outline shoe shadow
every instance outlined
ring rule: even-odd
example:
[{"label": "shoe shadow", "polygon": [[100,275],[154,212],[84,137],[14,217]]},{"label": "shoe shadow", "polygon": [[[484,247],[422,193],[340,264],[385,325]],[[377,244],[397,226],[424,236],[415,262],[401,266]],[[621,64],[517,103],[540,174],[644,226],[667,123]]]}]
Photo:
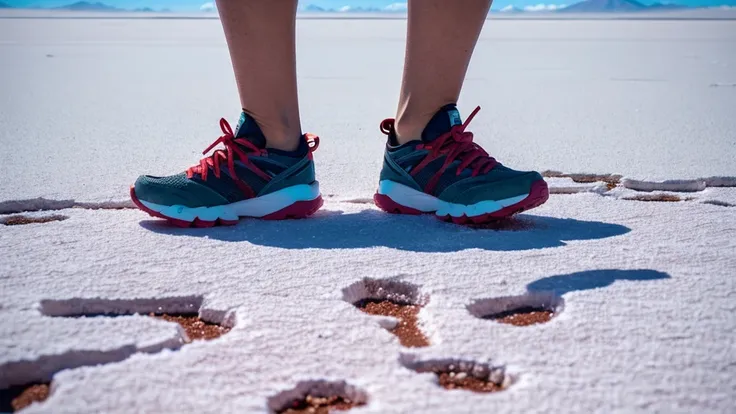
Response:
[{"label": "shoe shadow", "polygon": [[641,281],[664,279],[671,278],[668,274],[663,272],[647,269],[626,270],[616,269],[607,269],[603,270],[595,270],[585,271],[562,275],[557,275],[543,278],[528,284],[527,289],[528,292],[554,292],[556,295],[561,296],[570,292],[595,289],[609,286],[618,280]]},{"label": "shoe shadow", "polygon": [[293,249],[339,249],[385,247],[414,252],[453,252],[468,249],[480,249],[498,251],[512,251],[564,246],[566,241],[599,239],[626,234],[630,229],[622,225],[599,222],[556,218],[524,214],[496,225],[469,227],[442,222],[430,216],[413,216],[388,214],[377,210],[367,209],[356,213],[345,214],[341,211],[322,210],[308,219],[279,221],[243,220],[236,226],[204,229],[185,229],[173,227],[162,220],[146,220],[139,223],[142,227],[153,232],[183,237],[201,237],[229,242],[249,242],[257,245]]}]

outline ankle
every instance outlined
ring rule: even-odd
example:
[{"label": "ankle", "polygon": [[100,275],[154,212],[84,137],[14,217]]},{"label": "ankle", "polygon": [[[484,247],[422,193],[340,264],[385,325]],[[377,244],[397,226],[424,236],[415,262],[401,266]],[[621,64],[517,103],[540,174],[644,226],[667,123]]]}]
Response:
[{"label": "ankle", "polygon": [[292,152],[297,151],[300,147],[300,143],[302,140],[302,134],[300,129],[293,130],[279,127],[275,128],[269,128],[266,126],[262,126],[263,133],[266,138],[266,148],[279,150],[286,152]]},{"label": "ankle", "polygon": [[394,130],[396,139],[400,145],[415,140],[421,139],[422,132],[429,119],[423,123],[407,117],[398,116],[394,125]]},{"label": "ankle", "polygon": [[450,107],[455,108],[455,101],[441,100],[442,104],[435,106],[428,106],[420,108],[416,108],[400,107],[395,122],[395,132],[397,140],[399,144],[404,144],[410,141],[417,140],[422,140],[423,136],[425,130],[436,115]]},{"label": "ankle", "polygon": [[278,148],[272,147],[267,145],[268,151],[273,154],[277,154],[294,158],[303,158],[309,154],[309,144],[302,134],[299,138],[296,149],[290,150],[285,150]]},{"label": "ankle", "polygon": [[[242,126],[245,135],[252,134],[260,135],[265,142],[264,147],[289,152],[294,151],[298,149],[302,138],[301,126],[298,112],[279,118],[277,111],[254,111],[249,108],[243,108],[240,123],[237,134],[239,136]],[[241,125],[245,122],[245,126]]]}]

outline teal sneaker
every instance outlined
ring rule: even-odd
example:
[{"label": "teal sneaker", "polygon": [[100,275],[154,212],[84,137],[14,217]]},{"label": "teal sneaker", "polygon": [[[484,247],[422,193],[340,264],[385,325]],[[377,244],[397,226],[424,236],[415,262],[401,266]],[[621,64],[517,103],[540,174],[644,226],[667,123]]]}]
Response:
[{"label": "teal sneaker", "polygon": [[323,202],[315,176],[315,169],[312,155],[319,145],[319,137],[304,133],[298,150],[289,152],[265,148],[266,140],[260,128],[254,120],[243,112],[235,134],[225,119],[220,119],[220,126],[224,134],[205,150],[204,155],[221,142],[225,149],[218,149],[182,173],[166,177],[140,176],[130,190],[131,198],[137,207],[155,217],[163,218],[179,227],[210,227],[217,224],[228,225],[236,224],[241,216],[271,219],[304,218],[314,213],[322,206]]},{"label": "teal sneaker", "polygon": [[381,130],[388,137],[378,190],[374,197],[375,204],[388,213],[412,214],[435,213],[438,218],[460,224],[479,224],[506,218],[518,213],[538,206],[547,201],[549,194],[547,184],[537,171],[517,171],[503,166],[473,141],[473,134],[465,129],[481,107],[476,108],[463,124],[455,104],[443,106],[434,116],[423,131],[421,138],[402,145],[398,144],[394,127],[394,119],[386,119],[381,124]]}]

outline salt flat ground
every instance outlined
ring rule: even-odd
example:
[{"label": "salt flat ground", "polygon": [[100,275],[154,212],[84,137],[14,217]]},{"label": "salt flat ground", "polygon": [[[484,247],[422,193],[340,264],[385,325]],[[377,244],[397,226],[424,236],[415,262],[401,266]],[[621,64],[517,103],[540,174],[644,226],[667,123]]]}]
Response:
[{"label": "salt flat ground", "polygon": [[[270,398],[304,380],[349,382],[369,403],[353,412],[377,413],[598,412],[733,412],[736,386],[736,213],[736,195],[733,186],[736,154],[736,21],[489,21],[478,45],[460,102],[464,114],[481,105],[482,109],[471,125],[477,140],[506,165],[575,173],[619,173],[629,179],[610,192],[600,183],[580,184],[563,177],[549,180],[555,191],[549,202],[499,229],[474,229],[442,223],[430,217],[396,217],[379,212],[369,201],[377,182],[383,143],[377,124],[394,111],[402,60],[405,20],[299,20],[299,79],[304,128],[323,137],[316,161],[326,207],[306,221],[268,222],[247,219],[231,229],[175,230],[133,209],[108,210],[129,205],[126,191],[137,175],[175,173],[197,161],[199,152],[218,136],[217,120],[223,116],[234,122],[240,111],[224,40],[216,19],[0,19],[0,166],[0,213],[45,209],[28,215],[63,214],[67,221],[0,228],[0,388],[53,378],[51,398],[26,412],[266,412]],[[426,349],[403,348],[374,318],[357,311],[349,302],[376,294],[374,284],[392,290],[390,279],[416,287],[422,328],[432,344]],[[485,395],[440,389],[432,374],[412,371],[415,361],[437,366],[458,359],[503,368],[510,384],[506,391]],[[72,318],[93,313],[177,312],[195,309],[205,319],[233,326],[231,332],[217,340],[184,345],[176,325],[140,316]],[[547,324],[519,328],[479,318],[467,306],[482,298],[484,308],[533,303],[540,294],[554,298],[558,315]],[[630,200],[666,194],[686,201],[667,203]],[[664,186],[658,180],[692,179]]]}]

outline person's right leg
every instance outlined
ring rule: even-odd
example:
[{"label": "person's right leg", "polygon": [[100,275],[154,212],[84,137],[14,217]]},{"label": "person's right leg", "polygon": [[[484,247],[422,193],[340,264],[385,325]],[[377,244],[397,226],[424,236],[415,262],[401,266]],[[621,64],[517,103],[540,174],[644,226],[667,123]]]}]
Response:
[{"label": "person's right leg", "polygon": [[410,0],[405,64],[397,118],[384,120],[380,128],[388,137],[378,190],[374,198],[376,204],[386,212],[410,214],[434,213],[442,219],[459,223],[482,223],[507,217],[542,204],[548,199],[548,188],[541,175],[533,171],[515,171],[500,164],[477,144],[473,142],[473,134],[466,129],[477,110],[463,123],[456,105],[470,59],[490,7],[491,0],[468,0],[456,1],[432,0]]},{"label": "person's right leg", "polygon": [[217,224],[233,224],[242,216],[276,219],[305,217],[315,212],[322,204],[311,154],[318,146],[318,138],[308,134],[302,135],[299,117],[296,80],[295,34],[296,0],[218,0],[218,7],[234,70],[243,110],[235,133],[224,119],[219,122],[223,134],[205,153],[221,142],[226,148],[217,150],[183,173],[166,177],[140,176],[131,190],[131,198],[140,209],[154,216],[164,218],[179,226],[208,227]]},{"label": "person's right leg", "polygon": [[419,137],[430,120],[442,106],[457,103],[471,57],[491,4],[491,0],[461,0],[457,1],[435,0],[409,1],[409,10],[405,61],[395,127],[398,142],[402,144]]}]

